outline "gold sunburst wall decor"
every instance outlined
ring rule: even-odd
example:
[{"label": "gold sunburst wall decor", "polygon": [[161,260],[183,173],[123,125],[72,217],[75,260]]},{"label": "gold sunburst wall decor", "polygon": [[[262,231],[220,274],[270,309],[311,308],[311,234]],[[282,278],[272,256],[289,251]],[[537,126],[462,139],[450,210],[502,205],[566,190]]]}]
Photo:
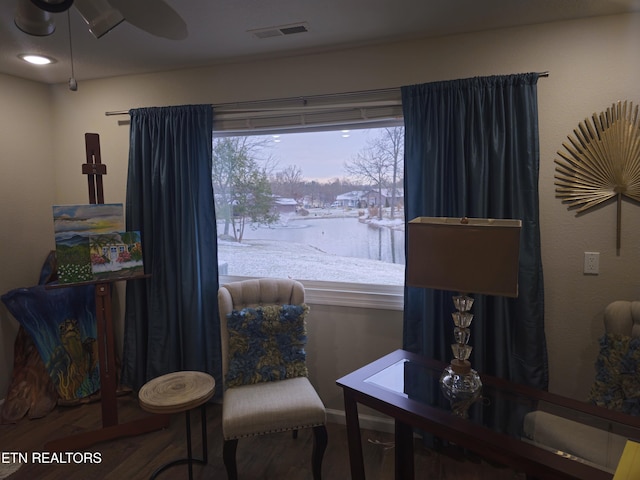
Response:
[{"label": "gold sunburst wall decor", "polygon": [[621,206],[623,196],[640,203],[640,118],[638,114],[638,105],[634,107],[632,102],[625,101],[616,103],[598,115],[594,113],[591,118],[579,123],[578,128],[573,130],[574,136],[568,136],[569,143],[563,143],[564,151],[557,152],[561,159],[556,159],[556,196],[579,214],[613,198],[617,199],[616,249],[619,255],[621,239]]}]

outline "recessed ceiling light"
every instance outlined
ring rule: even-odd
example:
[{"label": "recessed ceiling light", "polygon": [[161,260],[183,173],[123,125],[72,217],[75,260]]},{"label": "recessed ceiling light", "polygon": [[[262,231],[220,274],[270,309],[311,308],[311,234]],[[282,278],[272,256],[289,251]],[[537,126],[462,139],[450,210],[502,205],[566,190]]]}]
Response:
[{"label": "recessed ceiling light", "polygon": [[46,56],[33,54],[21,54],[17,56],[27,62],[32,64],[39,65],[45,65],[57,62],[54,58]]}]

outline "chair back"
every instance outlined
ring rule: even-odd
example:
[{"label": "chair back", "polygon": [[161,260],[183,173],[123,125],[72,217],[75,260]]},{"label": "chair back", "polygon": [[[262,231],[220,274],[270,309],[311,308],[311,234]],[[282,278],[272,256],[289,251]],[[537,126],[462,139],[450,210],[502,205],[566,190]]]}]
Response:
[{"label": "chair back", "polygon": [[613,302],[606,307],[604,314],[605,329],[607,333],[614,333],[632,337],[640,337],[640,301],[628,301],[621,300]]},{"label": "chair back", "polygon": [[297,305],[304,303],[305,299],[305,293],[303,285],[299,282],[291,279],[263,278],[228,283],[218,290],[218,303],[220,317],[222,366],[223,382],[228,370],[228,346],[227,315],[234,310],[240,310],[244,308],[254,308],[258,306],[277,305],[282,305],[286,304]]}]

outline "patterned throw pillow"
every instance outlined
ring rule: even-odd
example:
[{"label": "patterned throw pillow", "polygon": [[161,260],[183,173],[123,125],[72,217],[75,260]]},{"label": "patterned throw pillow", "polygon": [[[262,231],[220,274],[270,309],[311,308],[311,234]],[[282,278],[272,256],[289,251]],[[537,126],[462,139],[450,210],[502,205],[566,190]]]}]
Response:
[{"label": "patterned throw pillow", "polygon": [[227,316],[227,323],[229,339],[229,366],[225,381],[225,388],[304,376],[308,376],[305,347],[307,339],[305,318],[310,308],[306,304],[298,305],[266,306],[236,310]]},{"label": "patterned throw pillow", "polygon": [[596,362],[596,378],[591,390],[589,400],[594,404],[633,415],[640,415],[640,377],[638,373],[640,366],[640,338],[614,334],[605,334],[600,340],[600,352]]}]

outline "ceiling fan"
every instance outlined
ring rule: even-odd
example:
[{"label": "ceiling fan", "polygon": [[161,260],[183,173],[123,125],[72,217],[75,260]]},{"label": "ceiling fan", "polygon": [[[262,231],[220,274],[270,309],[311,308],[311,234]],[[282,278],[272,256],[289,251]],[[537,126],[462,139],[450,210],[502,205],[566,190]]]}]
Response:
[{"label": "ceiling fan", "polygon": [[124,21],[128,22],[137,27],[153,35],[174,40],[180,40],[186,38],[188,33],[186,24],[179,14],[163,0],[18,0],[14,22],[19,29],[28,34],[38,36],[44,36],[52,34],[55,29],[54,14],[68,11],[73,5],[89,26],[89,31],[98,39]]}]

